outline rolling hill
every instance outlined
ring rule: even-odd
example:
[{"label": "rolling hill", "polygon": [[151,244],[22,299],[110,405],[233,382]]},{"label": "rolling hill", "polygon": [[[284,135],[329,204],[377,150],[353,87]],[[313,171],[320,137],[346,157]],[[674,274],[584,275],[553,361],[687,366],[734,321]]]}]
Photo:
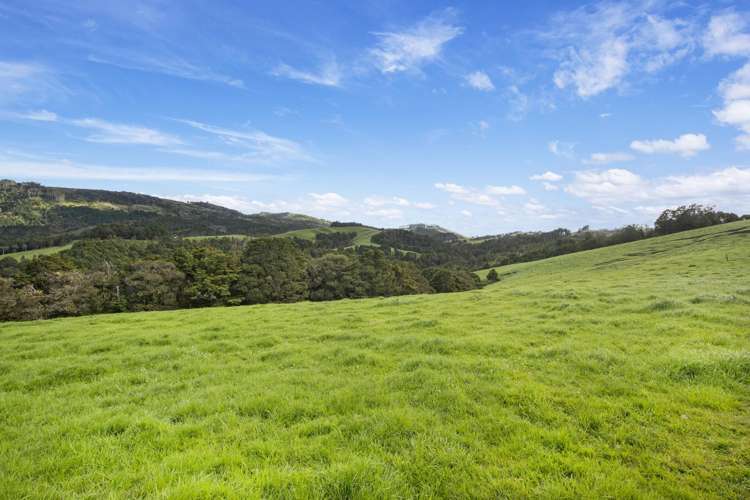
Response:
[{"label": "rolling hill", "polygon": [[499,268],[500,282],[477,291],[437,295],[111,315],[0,325],[0,490],[9,498],[52,497],[158,497],[495,498],[641,498],[746,498],[750,492],[750,222],[739,222]]},{"label": "rolling hill", "polygon": [[4,179],[0,184],[0,248],[8,251],[39,248],[64,244],[98,228],[110,231],[136,231],[150,227],[167,234],[182,236],[235,234],[258,235],[272,235],[294,230],[329,226],[327,221],[299,214],[285,213],[261,213],[249,215],[208,203],[187,203],[134,193],[83,189],[48,187],[33,183],[18,183]]}]

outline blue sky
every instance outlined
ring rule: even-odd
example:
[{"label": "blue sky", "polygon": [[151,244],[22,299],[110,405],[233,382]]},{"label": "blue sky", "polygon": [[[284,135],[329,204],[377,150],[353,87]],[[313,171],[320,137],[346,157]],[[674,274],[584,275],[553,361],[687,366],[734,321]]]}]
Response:
[{"label": "blue sky", "polygon": [[353,220],[389,227],[418,222],[436,223],[470,235],[579,226],[607,227],[652,222],[662,209],[690,202],[714,204],[720,208],[750,214],[750,7],[739,2],[522,2],[508,8],[506,2],[265,2],[168,0],[114,1],[0,1],[0,177],[57,185],[133,191],[184,200],[206,200],[246,212],[295,211],[335,220]]}]

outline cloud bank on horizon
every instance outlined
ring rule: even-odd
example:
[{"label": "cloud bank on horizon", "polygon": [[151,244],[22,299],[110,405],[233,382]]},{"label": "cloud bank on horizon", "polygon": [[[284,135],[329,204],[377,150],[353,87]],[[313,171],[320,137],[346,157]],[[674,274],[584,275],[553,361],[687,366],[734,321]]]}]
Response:
[{"label": "cloud bank on horizon", "polygon": [[457,2],[449,7],[426,1],[384,5],[378,2],[279,5],[260,1],[251,7],[220,1],[141,0],[136,9],[121,2],[50,1],[34,3],[11,0],[0,3],[0,29],[6,35],[0,65],[0,177],[51,184],[144,192],[178,199],[207,201],[243,211],[295,211],[332,219],[358,220],[383,227],[418,222],[435,223],[469,234],[568,227],[651,223],[662,209],[693,202],[750,214],[750,7],[728,3],[641,1],[570,2],[564,6],[538,1],[508,9],[498,2]]}]

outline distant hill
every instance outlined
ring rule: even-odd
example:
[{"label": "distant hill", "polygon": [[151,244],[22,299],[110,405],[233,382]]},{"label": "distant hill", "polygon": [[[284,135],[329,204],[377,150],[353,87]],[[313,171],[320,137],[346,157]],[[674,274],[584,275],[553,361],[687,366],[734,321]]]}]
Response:
[{"label": "distant hill", "polygon": [[412,224],[400,227],[400,229],[406,230],[418,234],[433,237],[442,241],[455,241],[464,239],[464,236],[444,228],[438,225],[433,225],[421,223],[416,224]]},{"label": "distant hill", "polygon": [[86,235],[111,232],[127,237],[132,235],[118,233],[145,232],[146,238],[157,232],[182,236],[235,234],[270,235],[303,229],[326,227],[330,225],[327,221],[299,214],[287,213],[262,213],[249,215],[213,204],[201,202],[188,203],[128,192],[50,187],[34,183],[20,183],[2,179],[0,188],[0,248],[9,251],[63,244]]}]

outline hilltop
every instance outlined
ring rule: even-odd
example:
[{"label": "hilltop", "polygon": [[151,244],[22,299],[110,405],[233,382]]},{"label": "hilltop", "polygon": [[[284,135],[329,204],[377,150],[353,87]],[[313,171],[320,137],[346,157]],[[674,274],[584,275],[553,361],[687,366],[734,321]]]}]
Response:
[{"label": "hilltop", "polygon": [[0,464],[0,489],[9,497],[296,497],[591,498],[600,497],[747,498],[750,461],[750,350],[750,222],[743,221],[499,268],[500,281],[483,289],[462,293],[125,314],[0,324]]},{"label": "hilltop", "polygon": [[240,212],[204,202],[182,202],[135,193],[71,188],[48,187],[33,183],[18,183],[4,179],[0,184],[0,248],[36,248],[63,244],[82,237],[114,234],[127,237],[140,232],[145,238],[161,234],[185,236],[235,234],[258,235],[272,235],[294,230],[329,226],[327,221],[304,215],[288,213],[262,213],[247,215]]}]

